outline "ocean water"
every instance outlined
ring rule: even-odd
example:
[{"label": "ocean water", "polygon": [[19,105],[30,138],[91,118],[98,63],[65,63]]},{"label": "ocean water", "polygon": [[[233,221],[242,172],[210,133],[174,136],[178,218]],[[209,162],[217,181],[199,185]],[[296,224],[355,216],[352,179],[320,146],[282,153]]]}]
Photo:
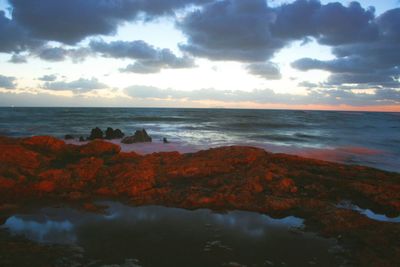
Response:
[{"label": "ocean water", "polygon": [[[128,146],[123,150],[137,150],[143,153],[159,151],[177,150],[183,152],[189,152],[212,147],[231,145],[249,145],[263,148],[270,151],[297,154],[303,156],[351,164],[359,164],[396,172],[400,172],[400,113],[354,112],[319,111],[269,110],[160,108],[0,108],[0,135],[19,137],[38,135],[49,135],[62,138],[66,134],[77,136],[89,136],[91,128],[99,127],[104,130],[108,127],[119,128],[128,135],[144,127],[153,138],[154,143]],[[172,143],[164,146],[161,141],[164,136]]]}]

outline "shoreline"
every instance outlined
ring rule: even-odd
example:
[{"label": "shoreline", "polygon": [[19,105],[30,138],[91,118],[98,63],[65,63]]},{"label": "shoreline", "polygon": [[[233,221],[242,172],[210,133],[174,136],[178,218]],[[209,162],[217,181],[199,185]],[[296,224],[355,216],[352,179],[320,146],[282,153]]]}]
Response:
[{"label": "shoreline", "polygon": [[[103,139],[101,140],[120,146],[122,152],[134,152],[141,155],[145,155],[162,152],[178,152],[182,154],[189,153],[195,153],[204,150],[232,146],[241,146],[259,148],[271,153],[287,154],[312,159],[322,160],[335,163],[339,163],[349,165],[354,165],[370,167],[385,171],[391,172],[400,173],[400,167],[393,162],[379,161],[380,158],[390,154],[382,150],[372,149],[359,146],[342,146],[326,148],[291,146],[278,145],[270,143],[239,143],[215,145],[198,145],[181,142],[170,142],[166,144],[161,141],[156,141],[145,143],[123,144],[120,139],[111,140]],[[86,145],[89,141],[81,141],[74,139],[72,140],[64,140],[65,144],[79,145]],[[368,160],[369,164],[362,163]]]},{"label": "shoreline", "polygon": [[61,140],[47,136],[38,136],[29,138],[17,138],[0,137],[0,201],[1,205],[0,212],[2,220],[8,215],[24,207],[26,203],[42,205],[46,203],[73,204],[90,211],[96,211],[95,201],[100,199],[116,200],[136,206],[147,205],[158,205],[189,209],[236,210],[254,211],[275,217],[296,216],[304,219],[306,231],[315,232],[325,237],[335,238],[347,250],[352,261],[361,266],[395,266],[400,264],[400,249],[397,242],[400,238],[400,223],[377,220],[366,216],[354,208],[340,206],[344,201],[359,208],[391,218],[397,218],[400,214],[400,174],[383,171],[369,167],[346,165],[279,153],[274,154],[258,148],[241,146],[222,147],[183,154],[176,152],[161,152],[143,155],[132,152],[122,152],[120,147],[109,142],[97,140],[79,146],[68,144]]}]

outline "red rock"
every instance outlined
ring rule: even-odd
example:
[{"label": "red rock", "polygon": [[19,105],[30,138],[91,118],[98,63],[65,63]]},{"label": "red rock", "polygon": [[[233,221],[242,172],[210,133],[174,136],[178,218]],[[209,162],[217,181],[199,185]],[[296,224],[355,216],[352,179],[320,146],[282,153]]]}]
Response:
[{"label": "red rock", "polygon": [[349,244],[365,244],[361,246],[349,246],[355,258],[366,257],[370,259],[359,266],[374,266],[374,264],[399,266],[400,250],[398,243],[400,237],[399,224],[376,222],[356,212],[337,208],[338,201],[347,200],[380,213],[396,216],[400,210],[400,174],[385,172],[365,167],[350,166],[281,154],[270,154],[261,149],[246,147],[224,147],[182,155],[176,152],[158,153],[143,156],[135,153],[120,153],[120,147],[104,141],[95,141],[83,146],[64,145],[54,139],[42,137],[24,139],[0,138],[0,191],[0,203],[31,200],[36,196],[48,197],[53,200],[80,201],[99,196],[132,200],[136,204],[159,204],[187,208],[237,209],[267,212],[281,216],[294,215],[304,218],[307,228],[312,227],[328,237],[344,236],[343,240],[349,240]]},{"label": "red rock", "polygon": [[92,141],[87,144],[80,147],[79,150],[81,156],[102,156],[118,154],[121,150],[120,146],[114,144],[109,142],[99,140],[95,140],[93,141]]},{"label": "red rock", "polygon": [[271,171],[267,171],[265,174],[264,179],[265,181],[270,182],[273,180],[273,176],[274,176],[272,172]]},{"label": "red rock", "polygon": [[43,172],[38,175],[41,180],[60,181],[69,181],[71,178],[71,174],[68,170],[64,169],[51,169]]},{"label": "red rock", "polygon": [[16,185],[16,182],[13,180],[1,177],[0,178],[0,190],[3,190],[10,189]]},{"label": "red rock", "polygon": [[78,164],[72,165],[70,167],[75,177],[79,180],[86,181],[90,181],[95,179],[97,174],[103,166],[104,162],[102,159],[92,157],[90,158],[85,158],[81,160],[80,160]]},{"label": "red rock", "polygon": [[296,193],[298,190],[293,180],[289,178],[282,178],[274,187],[274,189],[279,191],[280,192],[286,193],[287,192]]},{"label": "red rock", "polygon": [[8,145],[0,144],[0,161],[2,166],[8,168],[22,169],[30,171],[39,167],[43,158],[40,154],[29,150],[17,145]]},{"label": "red rock", "polygon": [[107,196],[113,196],[114,194],[111,190],[111,189],[106,187],[102,187],[98,189],[97,188],[96,192],[98,195]]},{"label": "red rock", "polygon": [[36,136],[25,139],[22,140],[22,144],[34,150],[44,152],[58,153],[65,149],[66,145],[64,141],[48,136]]},{"label": "red rock", "polygon": [[40,192],[49,193],[54,191],[55,189],[55,185],[53,181],[42,181],[36,184],[36,189]]}]

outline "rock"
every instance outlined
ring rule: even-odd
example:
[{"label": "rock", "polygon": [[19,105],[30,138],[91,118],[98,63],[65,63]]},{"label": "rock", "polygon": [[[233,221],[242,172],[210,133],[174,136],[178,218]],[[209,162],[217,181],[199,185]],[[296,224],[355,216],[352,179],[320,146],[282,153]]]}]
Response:
[{"label": "rock", "polygon": [[114,132],[114,137],[117,139],[123,138],[125,134],[119,129],[115,129]]},{"label": "rock", "polygon": [[103,131],[99,128],[97,127],[93,129],[92,128],[90,136],[88,138],[89,140],[102,139],[103,139]]},{"label": "rock", "polygon": [[79,148],[80,154],[83,156],[102,156],[118,154],[120,152],[121,148],[117,145],[113,144],[109,142],[98,140],[96,140],[80,147]]},{"label": "rock", "polygon": [[168,142],[167,137],[166,139],[164,136],[163,141],[164,144],[169,143],[169,140]]},{"label": "rock", "polygon": [[144,142],[152,142],[152,138],[148,135],[145,129],[141,129],[143,130],[137,130],[133,136],[129,136],[124,138],[121,142],[125,144],[139,143]]},{"label": "rock", "polygon": [[75,139],[74,138],[74,136],[69,134],[65,135],[64,139],[67,140]]},{"label": "rock", "polygon": [[84,142],[85,140],[86,139],[82,136],[80,136],[79,139],[80,142]]},{"label": "rock", "polygon": [[119,129],[115,129],[114,131],[114,129],[110,127],[109,126],[105,132],[105,139],[119,139],[123,137],[124,135],[124,133]]},{"label": "rock", "polygon": [[[95,140],[83,145],[66,145],[50,137],[37,137],[24,139],[0,137],[0,211],[3,203],[32,203],[40,197],[39,201],[79,201],[83,203],[90,203],[97,198],[112,198],[131,201],[136,205],[152,205],[156,204],[189,209],[208,208],[218,210],[245,210],[266,213],[282,218],[290,215],[304,218],[304,225],[307,230],[316,230],[321,236],[337,238],[340,245],[347,250],[357,266],[399,266],[400,252],[399,245],[400,233],[398,224],[373,220],[358,211],[345,209],[337,205],[340,200],[346,200],[379,214],[398,216],[400,209],[400,174],[386,172],[370,168],[332,163],[282,154],[273,154],[257,148],[235,146],[231,147],[222,147],[185,154],[174,152],[164,152],[141,155],[134,153],[120,153],[120,146],[101,140]],[[220,244],[215,242],[208,245],[205,250],[225,248]],[[137,134],[139,138],[133,141],[143,140],[144,130]],[[236,262],[228,263],[232,266],[237,266]],[[87,209],[93,209],[92,205],[87,205]],[[265,265],[276,264],[267,261]]]},{"label": "rock", "polygon": [[53,181],[42,181],[37,184],[36,183],[36,188],[39,192],[46,193],[50,193],[54,191],[55,189],[55,185]]},{"label": "rock", "polygon": [[103,166],[104,160],[92,157],[90,158],[84,158],[77,164],[70,167],[73,168],[74,172],[74,177],[81,181],[89,181],[94,180],[96,176],[100,170]]},{"label": "rock", "polygon": [[24,139],[22,143],[26,146],[36,151],[50,153],[57,153],[61,152],[66,149],[66,145],[64,141],[48,136],[36,136]]}]

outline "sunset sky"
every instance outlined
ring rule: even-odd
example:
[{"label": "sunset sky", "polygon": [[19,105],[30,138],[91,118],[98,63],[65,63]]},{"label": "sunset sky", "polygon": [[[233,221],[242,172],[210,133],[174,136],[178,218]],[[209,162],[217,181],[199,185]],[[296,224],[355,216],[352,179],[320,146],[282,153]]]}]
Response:
[{"label": "sunset sky", "polygon": [[303,0],[292,1],[286,0],[121,0],[0,0],[0,106],[94,106],[149,107],[215,107],[238,108],[279,108],[400,111],[400,2],[396,0],[335,1]]}]

